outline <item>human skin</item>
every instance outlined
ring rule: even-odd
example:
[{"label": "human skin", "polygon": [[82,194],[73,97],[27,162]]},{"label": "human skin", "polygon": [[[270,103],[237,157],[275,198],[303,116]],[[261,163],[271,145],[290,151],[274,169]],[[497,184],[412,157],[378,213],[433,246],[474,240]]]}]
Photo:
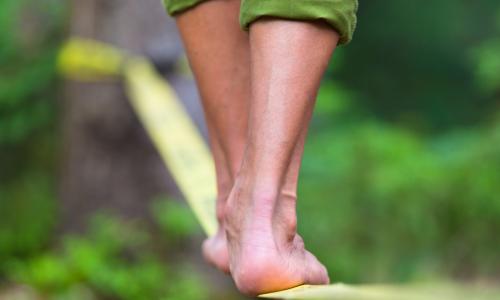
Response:
[{"label": "human skin", "polygon": [[289,288],[303,284],[325,284],[329,281],[326,269],[304,246],[302,239],[297,233],[296,203],[297,199],[297,183],[306,135],[320,81],[339,39],[338,34],[330,27],[322,22],[296,21],[272,18],[262,18],[251,24],[249,33],[242,31],[238,24],[239,0],[212,0],[203,3],[179,15],[176,19],[201,96],[205,112],[216,169],[218,190],[217,207],[219,229],[216,235],[204,242],[203,252],[206,259],[220,269],[231,274],[239,290],[248,295],[254,295]]},{"label": "human skin", "polygon": [[184,44],[189,61],[195,77],[203,105],[212,154],[214,158],[216,172],[217,192],[216,210],[219,227],[216,235],[207,239],[204,243],[202,248],[205,259],[222,271],[229,273],[228,255],[224,222],[226,201],[240,167],[246,143],[250,93],[250,51],[248,34],[239,29],[238,16],[240,4],[238,0],[225,1],[214,0],[204,2],[176,17],[176,22]]}]

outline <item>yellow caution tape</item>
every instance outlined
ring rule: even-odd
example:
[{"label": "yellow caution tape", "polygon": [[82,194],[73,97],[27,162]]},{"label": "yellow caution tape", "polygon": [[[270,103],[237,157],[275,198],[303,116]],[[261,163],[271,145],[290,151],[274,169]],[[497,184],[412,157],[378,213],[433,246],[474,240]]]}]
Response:
[{"label": "yellow caution tape", "polygon": [[[91,40],[73,38],[63,48],[59,57],[59,66],[61,73],[70,78],[80,80],[101,80],[105,78],[121,76],[125,78],[129,99],[165,163],[207,235],[215,234],[217,227],[215,209],[216,189],[214,164],[208,148],[200,134],[178,99],[172,87],[155,71],[153,66],[144,58],[131,56],[111,46]],[[262,298],[297,299],[379,300],[460,299],[443,295],[437,297],[431,293],[424,293],[426,297],[416,296],[415,289],[407,289],[391,286],[350,286],[342,284],[315,286],[306,285],[283,291],[261,295]]]}]

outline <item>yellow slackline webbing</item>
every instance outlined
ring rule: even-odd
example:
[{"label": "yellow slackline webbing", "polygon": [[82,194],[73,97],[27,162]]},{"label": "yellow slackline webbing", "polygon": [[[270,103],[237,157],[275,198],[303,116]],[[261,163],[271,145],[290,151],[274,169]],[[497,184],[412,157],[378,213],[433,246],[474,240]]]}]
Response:
[{"label": "yellow slackline webbing", "polygon": [[127,64],[124,72],[127,83],[127,90],[132,104],[170,171],[176,182],[206,233],[210,236],[216,234],[217,226],[215,208],[216,186],[213,162],[206,144],[177,98],[173,89],[158,76],[153,68],[145,59],[135,59]]},{"label": "yellow slackline webbing", "polygon": [[[172,88],[155,70],[149,61],[142,57],[132,56],[109,45],[86,39],[72,38],[63,48],[59,57],[59,69],[64,76],[77,80],[99,80],[113,76],[122,76],[125,80],[127,92],[132,105],[159,152],[163,160],[207,235],[215,234],[217,226],[215,211],[216,188],[214,166],[209,150]],[[467,299],[458,294],[441,294],[437,295],[433,292],[420,293],[416,297],[416,289],[409,287],[381,286],[352,286],[341,284],[318,286],[304,285],[296,288],[259,296],[264,298],[297,299],[379,300],[394,300]]]},{"label": "yellow slackline webbing", "polygon": [[132,105],[172,175],[179,188],[191,207],[205,232],[209,236],[215,234],[217,227],[215,215],[215,207],[216,187],[213,163],[210,153],[203,139],[178,99],[171,86],[158,75],[149,61],[143,58],[130,56],[108,45],[94,41],[74,38],[69,41],[63,48],[59,58],[59,67],[61,72],[69,78],[81,80],[95,80],[108,76],[121,76],[125,78],[127,92]]}]

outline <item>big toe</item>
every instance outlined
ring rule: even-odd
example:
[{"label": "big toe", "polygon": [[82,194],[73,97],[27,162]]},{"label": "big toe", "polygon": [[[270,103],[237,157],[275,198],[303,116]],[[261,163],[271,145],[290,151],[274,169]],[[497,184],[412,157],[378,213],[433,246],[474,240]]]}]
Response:
[{"label": "big toe", "polygon": [[319,285],[329,284],[330,281],[326,267],[322,264],[319,261],[314,255],[307,251],[306,252],[306,263],[308,267],[306,272],[305,277],[306,284]]},{"label": "big toe", "polygon": [[230,274],[229,267],[229,260],[227,250],[223,247],[228,247],[219,241],[218,241],[216,237],[212,237],[205,240],[202,245],[202,252],[205,259],[207,261],[218,269],[222,271],[227,274]]},{"label": "big toe", "polygon": [[210,263],[213,264],[213,260],[214,260],[212,251],[213,253],[214,244],[213,237],[211,237],[206,239],[205,239],[202,245],[202,253],[205,260]]}]

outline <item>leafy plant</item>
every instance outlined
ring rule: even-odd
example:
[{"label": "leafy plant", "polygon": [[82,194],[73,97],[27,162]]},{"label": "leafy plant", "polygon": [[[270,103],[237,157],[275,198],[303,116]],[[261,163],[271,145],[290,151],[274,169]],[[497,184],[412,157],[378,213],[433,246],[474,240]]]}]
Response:
[{"label": "leafy plant", "polygon": [[184,264],[168,264],[154,251],[153,240],[147,230],[137,223],[125,221],[119,218],[101,214],[94,217],[86,235],[82,236],[64,236],[61,249],[51,252],[47,252],[27,261],[16,261],[11,263],[9,267],[9,278],[15,282],[27,284],[33,287],[42,294],[56,299],[64,296],[83,292],[98,297],[124,299],[181,299],[185,300],[205,299],[208,295],[205,284],[195,271],[191,271],[189,266]]},{"label": "leafy plant", "polygon": [[64,9],[65,5],[49,0],[36,1],[32,0],[7,0],[0,2],[0,71],[0,276],[3,263],[13,256],[29,255],[45,246],[49,240],[55,221],[56,212],[55,193],[55,167],[56,149],[55,134],[56,114],[55,87],[57,83],[56,76],[55,59],[62,36]]}]

